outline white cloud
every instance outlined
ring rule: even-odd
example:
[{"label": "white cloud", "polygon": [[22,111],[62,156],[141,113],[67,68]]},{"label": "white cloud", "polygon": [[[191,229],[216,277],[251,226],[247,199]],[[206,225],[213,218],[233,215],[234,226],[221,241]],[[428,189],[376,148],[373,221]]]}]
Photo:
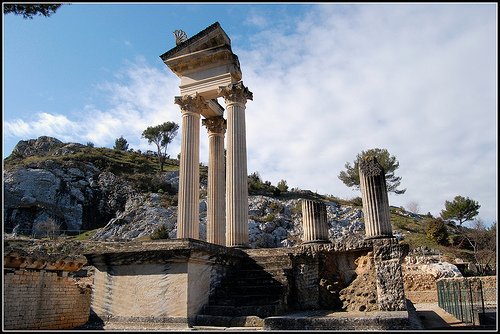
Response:
[{"label": "white cloud", "polygon": [[446,201],[459,194],[473,193],[484,201],[483,212],[491,220],[496,219],[496,134],[496,56],[496,18],[483,7],[451,6],[369,6],[349,7],[348,14],[340,13],[335,5],[325,5],[299,23],[296,33],[263,32],[256,37],[252,49],[248,51],[234,47],[242,65],[244,82],[254,94],[254,101],[247,102],[247,124],[249,172],[258,171],[262,177],[275,183],[286,178],[288,185],[346,197],[358,196],[336,178],[346,161],[353,161],[359,151],[375,147],[386,148],[400,160],[399,174],[403,176],[402,187],[408,189],[406,195],[390,197],[391,204],[404,205],[411,200],[419,201],[423,209],[438,215]]},{"label": "white cloud", "polygon": [[6,133],[6,136],[16,136],[24,138],[32,136],[35,134],[51,136],[64,139],[65,138],[69,138],[68,134],[74,133],[78,128],[77,124],[71,121],[65,115],[54,115],[42,112],[37,112],[34,120],[27,122],[20,119],[16,119],[12,121],[4,121],[4,129]]}]

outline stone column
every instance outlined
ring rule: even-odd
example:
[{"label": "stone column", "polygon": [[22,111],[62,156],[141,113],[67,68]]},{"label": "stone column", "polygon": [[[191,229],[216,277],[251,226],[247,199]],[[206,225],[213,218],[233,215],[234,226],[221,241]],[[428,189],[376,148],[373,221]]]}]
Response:
[{"label": "stone column", "polygon": [[224,97],[226,105],[227,115],[227,154],[226,161],[227,165],[226,176],[226,246],[246,248],[249,244],[248,205],[248,184],[247,165],[246,142],[245,115],[246,101],[253,99],[253,94],[240,82],[223,87],[219,87],[218,91],[218,95]]},{"label": "stone column", "polygon": [[186,95],[175,97],[175,103],[180,106],[182,114],[182,127],[181,144],[180,163],[179,182],[178,205],[177,234],[177,238],[188,238],[199,239],[199,150],[200,112],[205,106],[204,100],[198,96],[190,96]]},{"label": "stone column", "polygon": [[225,172],[224,149],[224,137],[227,125],[225,119],[221,116],[217,116],[201,120],[202,124],[207,127],[209,143],[208,185],[207,207],[207,242],[225,246]]},{"label": "stone column", "polygon": [[328,236],[328,229],[327,220],[326,205],[322,202],[315,201],[311,200],[302,200],[303,229],[304,234],[303,239],[303,243],[329,243]]},{"label": "stone column", "polygon": [[367,238],[393,238],[390,216],[390,211],[386,186],[385,175],[384,169],[378,162],[375,157],[370,156],[361,159],[359,163],[360,189],[361,189],[365,228]]}]

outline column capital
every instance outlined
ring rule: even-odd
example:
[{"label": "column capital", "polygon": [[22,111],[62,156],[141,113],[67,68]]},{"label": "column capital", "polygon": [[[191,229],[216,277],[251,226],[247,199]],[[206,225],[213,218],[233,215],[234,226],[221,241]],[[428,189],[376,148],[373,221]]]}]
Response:
[{"label": "column capital", "polygon": [[214,134],[219,134],[224,135],[227,128],[227,121],[221,116],[215,116],[213,117],[207,118],[202,120],[202,125],[206,126],[208,131],[209,135]]},{"label": "column capital", "polygon": [[224,97],[226,103],[232,102],[241,103],[245,104],[247,100],[253,100],[253,93],[249,91],[247,87],[244,86],[242,81],[237,82],[237,83],[219,87],[218,91],[218,95]]},{"label": "column capital", "polygon": [[368,156],[359,160],[359,169],[367,176],[385,176],[385,173],[383,168],[376,158],[372,156]]},{"label": "column capital", "polygon": [[200,114],[206,109],[209,108],[206,101],[202,97],[197,94],[193,96],[189,95],[179,96],[174,96],[174,103],[180,106],[182,112],[194,112]]}]

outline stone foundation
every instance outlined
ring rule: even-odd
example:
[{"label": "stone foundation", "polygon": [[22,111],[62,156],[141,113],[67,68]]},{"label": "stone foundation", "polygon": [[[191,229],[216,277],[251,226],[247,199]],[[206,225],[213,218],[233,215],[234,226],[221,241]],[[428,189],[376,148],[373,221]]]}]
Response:
[{"label": "stone foundation", "polygon": [[151,317],[165,322],[189,325],[208,300],[211,290],[215,289],[228,269],[234,266],[242,255],[236,250],[192,239],[172,239],[174,240],[142,243],[123,251],[111,250],[99,253],[85,254],[89,261],[95,268],[92,301],[92,309],[98,317],[104,321],[135,322],[146,321]]},{"label": "stone foundation", "polygon": [[[103,325],[101,328],[114,328],[110,324],[129,323],[138,324],[152,322],[170,324],[179,327],[193,327],[201,318],[207,324],[217,316],[225,320],[238,316],[248,318],[237,306],[228,306],[223,313],[211,316],[204,312],[215,292],[225,288],[223,283],[226,275],[238,273],[249,258],[275,281],[283,285],[283,297],[279,309],[287,314],[299,311],[328,310],[361,312],[367,316],[370,312],[387,311],[406,311],[403,283],[400,263],[405,254],[404,247],[389,240],[381,241],[369,241],[353,249],[339,249],[338,245],[328,244],[309,244],[291,248],[255,249],[235,249],[192,239],[174,239],[165,241],[138,243],[136,247],[129,244],[126,250],[118,248],[84,255],[95,268],[92,302],[92,310]],[[400,318],[402,313],[383,312],[383,319],[395,315]],[[282,313],[264,315],[266,319]],[[360,322],[369,325],[371,321],[365,319]],[[274,320],[274,326],[284,320]],[[330,319],[328,323],[339,321]]]}]

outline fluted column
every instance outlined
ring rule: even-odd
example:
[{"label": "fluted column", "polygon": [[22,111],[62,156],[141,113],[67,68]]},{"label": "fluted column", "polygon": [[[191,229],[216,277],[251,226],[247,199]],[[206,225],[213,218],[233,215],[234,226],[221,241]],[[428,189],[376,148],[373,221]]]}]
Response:
[{"label": "fluted column", "polygon": [[360,187],[361,191],[366,235],[367,238],[376,238],[393,237],[390,216],[390,211],[386,186],[385,175],[384,169],[378,162],[374,156],[362,158],[359,162]]},{"label": "fluted column", "polygon": [[246,144],[246,135],[245,118],[246,100],[253,100],[253,94],[240,82],[219,88],[218,94],[225,99],[227,114],[227,154],[226,161],[227,165],[226,176],[226,246],[246,248],[249,244],[248,203],[247,159]]},{"label": "fluted column", "polygon": [[221,116],[217,116],[201,120],[202,124],[207,127],[209,143],[208,183],[207,210],[207,241],[219,245],[225,245],[225,174],[224,147],[224,137],[227,125],[225,119]]},{"label": "fluted column", "polygon": [[325,203],[311,200],[302,200],[303,229],[304,234],[303,239],[303,243],[329,243],[328,236],[328,231],[327,218],[326,207]]},{"label": "fluted column", "polygon": [[180,162],[179,183],[178,206],[177,233],[177,238],[188,238],[199,239],[199,159],[200,111],[205,107],[203,98],[196,96],[194,97],[186,95],[175,97],[175,103],[180,106],[182,114],[182,126],[181,145]]}]

